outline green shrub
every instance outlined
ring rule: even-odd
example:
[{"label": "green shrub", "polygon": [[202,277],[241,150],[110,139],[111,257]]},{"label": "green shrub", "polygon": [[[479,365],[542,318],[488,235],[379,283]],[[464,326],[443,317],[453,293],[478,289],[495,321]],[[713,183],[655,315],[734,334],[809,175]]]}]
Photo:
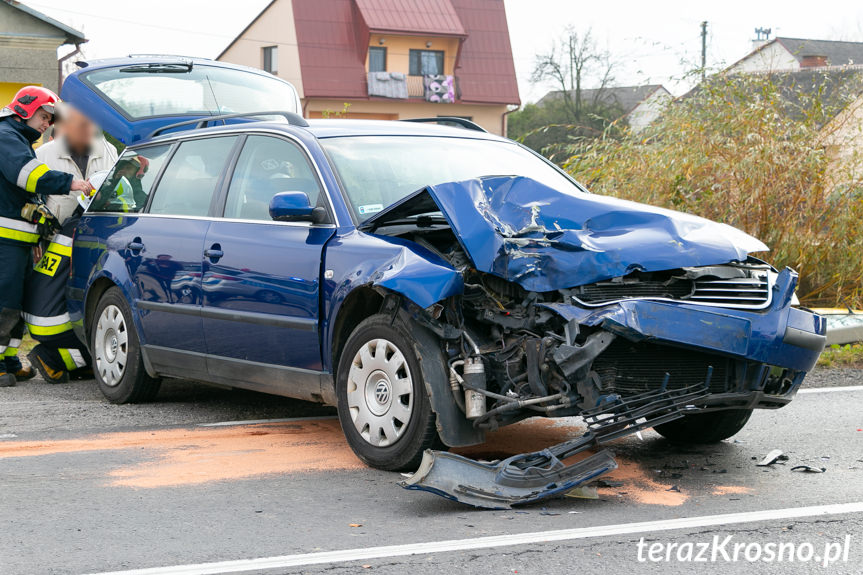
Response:
[{"label": "green shrub", "polygon": [[791,266],[802,275],[798,294],[805,305],[862,305],[863,301],[863,190],[858,172],[860,133],[863,114],[853,117],[854,106],[860,107],[859,82],[824,76],[816,86],[795,84],[795,76],[770,74],[718,75],[687,95],[668,105],[659,120],[638,134],[624,128],[617,135],[576,142],[568,148],[570,157],[563,167],[594,192],[680,210],[733,225],[763,240],[773,251],[769,254],[758,254],[778,267]]}]

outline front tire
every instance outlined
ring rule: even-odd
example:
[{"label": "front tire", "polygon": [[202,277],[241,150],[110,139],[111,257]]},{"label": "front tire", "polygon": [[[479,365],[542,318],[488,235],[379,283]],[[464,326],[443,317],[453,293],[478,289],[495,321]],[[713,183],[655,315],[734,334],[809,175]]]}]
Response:
[{"label": "front tire", "polygon": [[138,338],[132,319],[132,312],[121,290],[117,286],[107,290],[100,299],[91,322],[91,335],[90,339],[93,359],[93,368],[100,390],[109,401],[116,404],[148,402],[153,400],[157,394],[160,386],[160,380],[150,377],[145,371]]},{"label": "front tire", "polygon": [[343,431],[352,450],[365,463],[376,468],[393,471],[417,468],[425,449],[440,446],[432,410],[418,359],[419,354],[428,360],[440,354],[440,350],[421,350],[402,322],[387,315],[378,314],[370,317],[360,323],[348,339],[341,354],[336,376],[336,388],[338,403],[338,414]]},{"label": "front tire", "polygon": [[690,415],[656,426],[654,430],[664,437],[676,443],[693,444],[705,444],[716,443],[731,437],[737,433],[745,426],[752,414],[753,409],[734,409]]}]

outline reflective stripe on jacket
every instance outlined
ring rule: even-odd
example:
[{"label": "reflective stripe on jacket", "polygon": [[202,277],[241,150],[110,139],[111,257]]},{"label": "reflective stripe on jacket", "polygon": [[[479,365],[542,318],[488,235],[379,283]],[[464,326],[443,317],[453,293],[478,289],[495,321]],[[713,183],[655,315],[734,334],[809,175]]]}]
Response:
[{"label": "reflective stripe on jacket", "polygon": [[69,192],[73,178],[71,174],[49,169],[47,165],[36,158],[32,143],[40,136],[39,132],[10,117],[0,119],[0,199],[0,218],[5,218],[0,225],[0,241],[16,243],[36,243],[27,236],[21,236],[20,231],[25,233],[29,231],[14,228],[8,220],[29,224],[21,216],[21,209],[34,198],[34,194],[44,195],[65,194]]}]

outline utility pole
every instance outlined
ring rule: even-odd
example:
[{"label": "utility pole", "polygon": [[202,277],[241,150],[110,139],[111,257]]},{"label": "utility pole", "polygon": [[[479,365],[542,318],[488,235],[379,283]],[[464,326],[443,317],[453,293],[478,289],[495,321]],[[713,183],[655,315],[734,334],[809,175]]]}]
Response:
[{"label": "utility pole", "polygon": [[701,38],[702,42],[701,53],[701,71],[702,83],[705,79],[706,75],[706,48],[707,28],[708,22],[704,20],[701,24]]}]

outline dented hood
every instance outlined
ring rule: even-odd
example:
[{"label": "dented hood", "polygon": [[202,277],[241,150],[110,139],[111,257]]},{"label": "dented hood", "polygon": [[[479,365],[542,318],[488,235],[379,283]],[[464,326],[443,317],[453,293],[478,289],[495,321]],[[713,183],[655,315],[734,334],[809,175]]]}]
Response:
[{"label": "dented hood", "polygon": [[549,291],[587,284],[625,275],[633,271],[656,271],[694,266],[712,265],[745,260],[749,253],[767,251],[764,243],[735,228],[687,214],[604,196],[575,191],[563,192],[529,178],[496,176],[435,185],[419,190],[366,221],[361,228],[370,232],[382,225],[418,215],[440,211],[449,223],[461,245],[477,269],[517,283],[529,291]]}]

